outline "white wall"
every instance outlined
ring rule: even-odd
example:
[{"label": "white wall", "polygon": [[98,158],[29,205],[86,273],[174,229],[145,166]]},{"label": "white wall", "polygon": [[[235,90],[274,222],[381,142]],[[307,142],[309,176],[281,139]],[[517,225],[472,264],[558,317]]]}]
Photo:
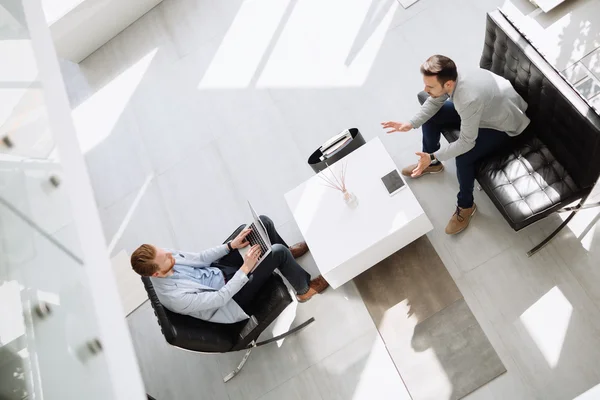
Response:
[{"label": "white wall", "polygon": [[44,6],[57,53],[59,57],[78,63],[84,59],[163,0],[84,0],[62,16],[54,15],[49,11],[56,0],[44,0]]}]

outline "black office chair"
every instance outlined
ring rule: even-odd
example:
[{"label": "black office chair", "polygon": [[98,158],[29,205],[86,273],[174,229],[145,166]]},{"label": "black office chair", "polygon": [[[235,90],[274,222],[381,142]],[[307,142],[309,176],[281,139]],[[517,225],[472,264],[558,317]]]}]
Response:
[{"label": "black office chair", "polygon": [[[309,319],[300,325],[280,335],[261,342],[256,342],[259,336],[283,311],[292,301],[289,291],[279,275],[273,273],[272,277],[264,285],[251,307],[252,313],[250,319],[232,324],[223,324],[204,321],[193,317],[175,313],[165,308],[160,302],[153,287],[151,280],[147,277],[141,277],[165,339],[169,344],[182,349],[203,353],[224,353],[247,349],[247,351],[236,369],[224,378],[224,382],[228,382],[239,373],[254,348],[276,341],[302,329],[314,321],[314,317]],[[246,225],[241,225],[226,239],[225,243],[236,237]]]}]

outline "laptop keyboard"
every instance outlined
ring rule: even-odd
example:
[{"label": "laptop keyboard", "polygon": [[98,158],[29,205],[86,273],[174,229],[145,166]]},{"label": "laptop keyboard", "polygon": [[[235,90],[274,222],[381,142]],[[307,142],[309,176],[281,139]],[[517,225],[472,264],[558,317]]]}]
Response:
[{"label": "laptop keyboard", "polygon": [[266,244],[256,228],[255,223],[253,223],[248,227],[252,230],[246,237],[246,238],[250,244],[250,246],[253,246],[257,244],[260,245],[261,251],[261,256],[259,257],[259,261],[266,254],[269,249],[268,245]]}]

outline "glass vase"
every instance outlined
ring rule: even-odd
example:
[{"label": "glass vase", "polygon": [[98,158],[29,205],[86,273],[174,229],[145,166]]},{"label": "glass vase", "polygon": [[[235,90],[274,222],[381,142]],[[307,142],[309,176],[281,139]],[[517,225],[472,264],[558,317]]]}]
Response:
[{"label": "glass vase", "polygon": [[342,193],[343,199],[345,203],[348,207],[353,209],[357,207],[358,205],[358,200],[355,194],[347,190],[343,190]]}]

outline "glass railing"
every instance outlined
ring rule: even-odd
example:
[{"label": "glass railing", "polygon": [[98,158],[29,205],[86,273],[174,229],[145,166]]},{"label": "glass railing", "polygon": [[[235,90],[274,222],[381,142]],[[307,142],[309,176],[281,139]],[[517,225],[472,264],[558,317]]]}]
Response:
[{"label": "glass railing", "polygon": [[56,154],[52,132],[50,128],[44,94],[21,0],[9,0],[0,2],[0,165],[0,400],[25,399],[92,399],[105,400],[114,398],[96,315],[68,198],[62,179],[62,167]]},{"label": "glass railing", "polygon": [[[111,399],[111,387],[96,323],[81,260],[71,251],[22,214],[17,214],[11,205],[0,198],[0,302],[2,309],[0,316],[0,399]],[[71,242],[71,249],[78,244]]]}]

